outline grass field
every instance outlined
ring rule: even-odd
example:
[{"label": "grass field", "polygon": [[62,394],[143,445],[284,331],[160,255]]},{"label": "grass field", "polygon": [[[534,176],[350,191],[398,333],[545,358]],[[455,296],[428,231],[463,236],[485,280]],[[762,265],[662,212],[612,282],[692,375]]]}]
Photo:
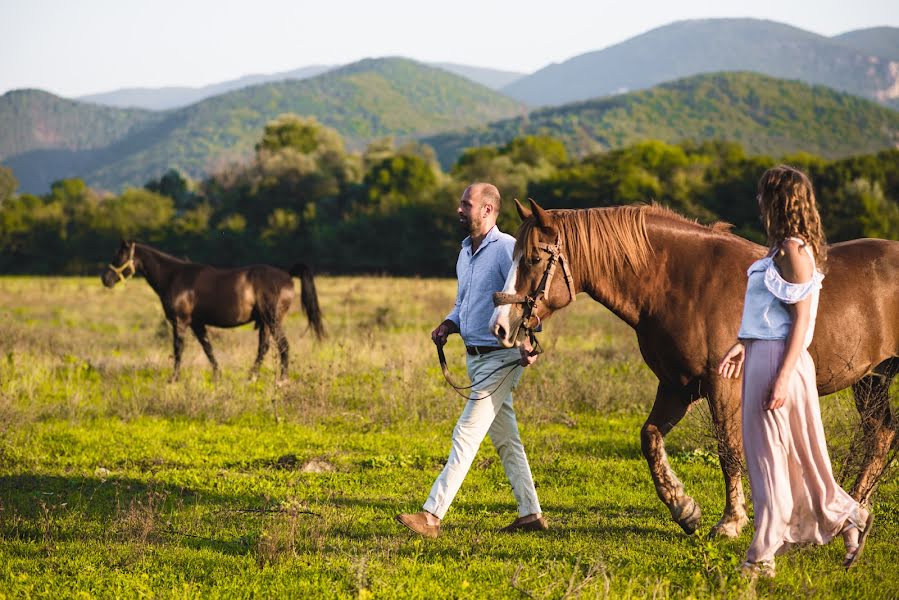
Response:
[{"label": "grass field", "polygon": [[[859,567],[848,573],[841,569],[842,543],[799,550],[779,560],[777,579],[746,582],[736,572],[751,535],[751,526],[736,540],[706,540],[704,536],[723,511],[723,481],[713,450],[708,409],[699,403],[667,440],[672,465],[705,512],[698,536],[684,535],[657,499],[639,444],[639,430],[654,395],[654,377],[642,363],[631,330],[597,304],[584,300],[554,316],[542,339],[547,353],[526,372],[516,395],[516,409],[550,532],[504,536],[494,531],[515,518],[515,503],[495,452],[487,441],[446,519],[440,539],[419,540],[394,521],[395,513],[418,510],[448,453],[451,431],[463,403],[443,382],[428,334],[453,304],[453,281],[385,278],[319,278],[318,287],[329,337],[316,343],[297,308],[286,321],[292,349],[290,383],[277,388],[273,353],[256,383],[246,379],[257,345],[252,327],[213,331],[212,340],[224,372],[215,383],[198,343],[188,341],[181,383],[171,384],[171,338],[156,296],[142,280],[109,291],[96,278],[0,278],[0,597],[462,597],[467,598],[658,597],[896,597],[899,580],[899,482],[892,470],[875,495],[876,527]],[[850,396],[838,393],[822,402],[836,472],[845,459],[858,422]],[[447,350],[456,377],[464,376],[461,342],[455,336]]]}]

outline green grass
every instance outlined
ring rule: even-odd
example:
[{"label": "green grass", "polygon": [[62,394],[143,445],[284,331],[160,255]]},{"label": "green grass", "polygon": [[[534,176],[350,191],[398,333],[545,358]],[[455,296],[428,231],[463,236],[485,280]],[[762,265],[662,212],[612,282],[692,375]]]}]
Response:
[{"label": "green grass", "polygon": [[[273,596],[404,597],[747,597],[762,596],[887,597],[895,593],[899,512],[896,478],[891,472],[875,496],[876,528],[859,567],[848,574],[841,569],[842,544],[802,549],[778,561],[778,579],[751,584],[738,578],[735,570],[749,542],[751,526],[735,541],[683,535],[658,500],[639,448],[639,430],[654,395],[654,378],[640,359],[632,333],[611,314],[586,300],[554,316],[543,338],[547,353],[526,373],[515,397],[519,421],[550,530],[543,534],[502,535],[494,531],[515,517],[514,499],[494,450],[485,444],[447,517],[439,540],[418,540],[392,520],[397,512],[418,510],[447,455],[452,427],[463,403],[443,384],[428,333],[450,307],[455,289],[453,281],[375,278],[321,278],[318,287],[330,336],[317,344],[297,310],[286,321],[292,352],[290,384],[275,387],[276,360],[270,355],[258,382],[246,381],[257,334],[249,327],[213,333],[213,343],[225,373],[215,383],[197,342],[187,343],[182,383],[169,384],[171,342],[158,301],[144,281],[129,281],[125,289],[104,290],[96,279],[0,278],[0,597]],[[707,407],[698,405],[667,440],[672,465],[705,512],[700,534],[705,534],[723,510],[723,483],[713,450]],[[824,400],[825,422],[838,472],[858,422],[850,398],[842,393]],[[463,376],[461,345],[456,337],[448,352],[454,373]]]}]

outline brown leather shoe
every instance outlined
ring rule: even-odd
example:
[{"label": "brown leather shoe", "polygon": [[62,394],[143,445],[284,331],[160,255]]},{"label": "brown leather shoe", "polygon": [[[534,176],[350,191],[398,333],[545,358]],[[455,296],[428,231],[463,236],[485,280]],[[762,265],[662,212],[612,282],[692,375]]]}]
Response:
[{"label": "brown leather shoe", "polygon": [[440,530],[440,524],[432,525],[427,522],[427,513],[422,512],[411,514],[400,514],[396,517],[398,521],[411,530],[426,538],[437,538]]},{"label": "brown leather shoe", "polygon": [[509,525],[499,530],[501,532],[505,532],[507,533],[519,531],[544,531],[548,529],[548,523],[542,515],[537,516],[537,519],[529,520],[530,516],[520,517],[516,519]]}]

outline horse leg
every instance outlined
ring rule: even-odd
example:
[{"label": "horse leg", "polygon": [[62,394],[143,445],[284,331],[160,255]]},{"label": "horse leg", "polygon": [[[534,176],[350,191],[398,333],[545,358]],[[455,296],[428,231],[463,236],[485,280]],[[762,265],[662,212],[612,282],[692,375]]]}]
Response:
[{"label": "horse leg", "polygon": [[212,366],[213,372],[213,379],[218,379],[219,373],[219,366],[215,357],[213,351],[205,324],[199,323],[193,323],[191,326],[193,333],[201,345],[206,355]]},{"label": "horse leg", "polygon": [[173,349],[174,365],[172,375],[170,379],[170,383],[174,383],[179,379],[180,373],[181,361],[184,344],[184,335],[188,325],[183,321],[176,318],[171,321],[173,334]]},{"label": "horse leg", "polygon": [[726,503],[724,512],[720,520],[709,532],[709,537],[720,536],[735,538],[749,521],[746,509],[746,503],[742,483],[743,448],[742,439],[742,420],[739,382],[716,381],[717,385],[713,384],[708,398],[717,444],[717,449],[726,489]]},{"label": "horse leg", "polygon": [[289,347],[287,338],[280,322],[275,321],[272,326],[272,335],[276,342],[280,357],[280,365],[281,369],[279,379],[279,383],[284,383],[288,377]]},{"label": "horse leg", "polygon": [[697,503],[690,497],[685,494],[683,485],[670,467],[664,447],[664,436],[681,420],[688,410],[690,400],[681,393],[667,389],[660,383],[653,407],[641,430],[641,443],[642,451],[648,463],[658,497],[668,508],[674,520],[688,534],[694,533],[698,526],[701,518],[701,512]]},{"label": "horse leg", "polygon": [[250,372],[250,379],[255,380],[257,376],[263,360],[269,349],[269,327],[268,323],[264,318],[260,318],[257,322],[257,326],[259,331],[259,342],[257,356]]},{"label": "horse leg", "polygon": [[854,483],[851,494],[855,499],[864,504],[868,504],[872,494],[887,465],[887,457],[891,449],[897,442],[897,425],[893,418],[890,406],[889,388],[899,362],[894,362],[891,369],[885,374],[878,374],[866,376],[851,387],[860,416],[865,443],[865,455],[862,467]]}]

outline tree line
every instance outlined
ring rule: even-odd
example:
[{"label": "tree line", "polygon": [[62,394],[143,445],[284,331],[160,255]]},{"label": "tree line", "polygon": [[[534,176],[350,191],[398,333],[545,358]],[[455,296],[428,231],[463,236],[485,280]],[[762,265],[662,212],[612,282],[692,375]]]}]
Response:
[{"label": "tree line", "polygon": [[655,201],[702,222],[728,221],[736,233],[763,242],[755,201],[756,183],[763,170],[782,161],[805,170],[813,178],[829,242],[864,237],[899,239],[899,149],[831,161],[806,153],[778,157],[749,155],[736,143],[720,141],[672,144],[652,140],[580,158],[570,157],[561,141],[546,136],[522,136],[502,145],[466,149],[448,172],[443,171],[429,147],[415,143],[396,144],[390,138],[371,143],[361,154],[347,151],[340,134],[310,118],[284,114],[266,125],[250,162],[228,166],[201,181],[191,181],[176,170],[117,195],[94,190],[79,179],[58,180],[46,195],[18,194],[14,173],[0,166],[0,273],[95,274],[110,258],[120,239],[137,239],[189,260],[225,266],[264,262],[285,267],[301,260],[326,273],[381,273],[431,276],[452,274],[461,237],[454,211],[459,197],[470,181],[491,181],[498,186],[505,200],[498,225],[513,234],[519,224],[511,199],[532,197],[547,208],[580,208]]}]

